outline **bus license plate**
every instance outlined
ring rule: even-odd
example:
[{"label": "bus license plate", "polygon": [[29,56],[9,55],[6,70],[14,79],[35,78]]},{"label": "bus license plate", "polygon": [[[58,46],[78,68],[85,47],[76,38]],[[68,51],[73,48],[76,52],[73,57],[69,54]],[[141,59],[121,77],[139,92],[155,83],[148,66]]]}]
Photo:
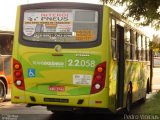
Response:
[{"label": "bus license plate", "polygon": [[65,91],[65,87],[63,86],[49,86],[49,89],[50,91],[63,92]]}]

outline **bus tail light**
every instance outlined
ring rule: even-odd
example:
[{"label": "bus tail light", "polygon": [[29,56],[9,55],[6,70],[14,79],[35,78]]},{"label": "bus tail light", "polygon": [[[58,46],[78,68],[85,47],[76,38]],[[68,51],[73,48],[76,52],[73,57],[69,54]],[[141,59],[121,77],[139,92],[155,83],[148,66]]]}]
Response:
[{"label": "bus tail light", "polygon": [[13,74],[14,72],[13,77],[14,83],[17,88],[23,90],[25,90],[24,80],[22,66],[20,62],[14,59],[13,60]]},{"label": "bus tail light", "polygon": [[14,69],[18,70],[19,68],[20,70],[21,66],[19,63],[15,63],[14,65]]},{"label": "bus tail light", "polygon": [[14,73],[17,78],[21,77],[22,73],[19,71],[17,71]]},{"label": "bus tail light", "polygon": [[15,82],[17,86],[21,86],[22,85],[22,81],[20,80],[16,80],[16,82]]},{"label": "bus tail light", "polygon": [[93,80],[92,79],[91,93],[92,94],[96,93],[100,91],[104,88],[105,84],[106,70],[106,62],[104,62],[96,66],[94,73]]}]

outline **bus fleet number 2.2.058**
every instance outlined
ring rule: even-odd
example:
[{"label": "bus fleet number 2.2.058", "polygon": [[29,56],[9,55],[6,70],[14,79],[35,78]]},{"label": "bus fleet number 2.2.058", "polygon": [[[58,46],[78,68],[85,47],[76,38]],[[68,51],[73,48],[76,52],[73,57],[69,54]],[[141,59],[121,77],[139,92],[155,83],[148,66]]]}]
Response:
[{"label": "bus fleet number 2.2.058", "polygon": [[95,60],[82,60],[74,59],[76,60],[70,59],[69,58],[67,62],[68,66],[72,67],[70,66],[74,66],[79,67],[77,66],[86,67],[95,67],[96,63]]}]

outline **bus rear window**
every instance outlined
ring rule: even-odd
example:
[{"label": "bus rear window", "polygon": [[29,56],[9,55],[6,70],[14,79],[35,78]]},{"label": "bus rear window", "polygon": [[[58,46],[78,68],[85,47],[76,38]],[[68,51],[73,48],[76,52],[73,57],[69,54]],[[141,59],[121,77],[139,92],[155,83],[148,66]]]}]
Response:
[{"label": "bus rear window", "polygon": [[80,42],[91,42],[96,40],[97,39],[98,29],[98,11],[91,10],[73,9],[37,9],[33,10],[26,10],[24,11],[23,28],[23,39],[28,40],[26,41],[45,42],[61,42],[65,43]]}]

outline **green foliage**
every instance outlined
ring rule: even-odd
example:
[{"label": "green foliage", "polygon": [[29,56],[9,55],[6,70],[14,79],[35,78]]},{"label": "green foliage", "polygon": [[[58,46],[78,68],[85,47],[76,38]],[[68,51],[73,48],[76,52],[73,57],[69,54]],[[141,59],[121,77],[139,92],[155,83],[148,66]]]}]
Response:
[{"label": "green foliage", "polygon": [[150,43],[150,48],[152,48],[156,53],[156,51],[160,51],[160,36],[156,35],[153,35],[153,38],[151,42]]},{"label": "green foliage", "polygon": [[126,12],[125,10],[125,15],[129,17],[133,17],[136,20],[140,20],[143,16],[144,20],[142,24],[145,25],[147,25],[152,24],[155,28],[160,29],[160,0],[101,0],[102,2],[116,5],[126,5],[127,7]]}]

